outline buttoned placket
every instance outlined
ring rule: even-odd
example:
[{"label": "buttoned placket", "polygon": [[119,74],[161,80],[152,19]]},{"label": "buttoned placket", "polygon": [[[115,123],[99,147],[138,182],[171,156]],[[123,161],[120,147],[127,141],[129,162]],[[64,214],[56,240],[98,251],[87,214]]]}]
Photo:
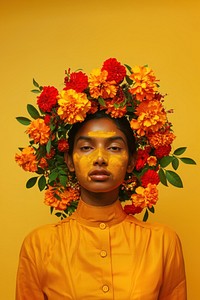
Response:
[{"label": "buttoned placket", "polygon": [[100,264],[102,265],[102,284],[100,288],[102,292],[102,299],[113,299],[113,295],[112,276],[111,256],[110,247],[110,231],[109,226],[105,223],[101,222],[99,225],[99,236],[100,246],[101,248],[98,255],[98,259],[100,260]]}]

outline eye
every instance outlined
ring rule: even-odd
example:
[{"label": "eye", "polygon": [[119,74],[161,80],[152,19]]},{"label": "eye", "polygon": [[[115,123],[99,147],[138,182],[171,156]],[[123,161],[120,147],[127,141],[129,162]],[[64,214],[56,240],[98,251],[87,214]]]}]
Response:
[{"label": "eye", "polygon": [[88,145],[84,145],[86,146],[81,146],[80,149],[82,152],[88,152],[92,150],[94,148]]},{"label": "eye", "polygon": [[119,152],[123,149],[121,147],[116,145],[111,145],[113,146],[109,146],[108,149],[109,150],[113,152]]}]

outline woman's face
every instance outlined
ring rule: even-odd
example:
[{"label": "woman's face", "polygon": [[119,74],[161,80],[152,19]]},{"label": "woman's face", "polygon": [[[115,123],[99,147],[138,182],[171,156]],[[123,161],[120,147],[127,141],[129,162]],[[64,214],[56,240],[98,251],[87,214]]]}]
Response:
[{"label": "woman's face", "polygon": [[122,131],[118,129],[114,122],[109,119],[103,118],[101,119],[93,119],[84,124],[78,132],[75,137],[73,152],[72,158],[68,159],[68,166],[71,171],[75,171],[78,180],[81,186],[81,190],[94,193],[104,193],[118,190],[124,179],[126,172],[131,172],[133,168],[133,162],[130,163],[127,141],[126,137]]}]

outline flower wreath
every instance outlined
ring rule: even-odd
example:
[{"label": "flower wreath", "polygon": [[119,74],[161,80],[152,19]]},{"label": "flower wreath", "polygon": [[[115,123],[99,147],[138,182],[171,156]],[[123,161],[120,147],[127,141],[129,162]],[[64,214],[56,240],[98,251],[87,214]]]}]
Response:
[{"label": "flower wreath", "polygon": [[[75,72],[65,71],[64,87],[60,92],[53,86],[41,86],[33,79],[34,88],[32,93],[38,93],[37,100],[38,110],[32,104],[27,104],[27,110],[32,119],[24,117],[16,117],[20,123],[28,126],[26,132],[30,138],[28,147],[20,148],[21,153],[15,155],[16,162],[26,171],[33,172],[38,175],[29,179],[26,184],[26,188],[31,188],[38,182],[39,191],[45,190],[45,198],[44,203],[51,207],[51,213],[56,210],[55,214],[62,219],[71,214],[76,209],[80,193],[79,185],[74,175],[70,173],[64,160],[64,154],[69,148],[67,138],[69,130],[75,123],[84,121],[87,115],[102,109],[113,118],[119,118],[125,115],[129,121],[135,137],[138,152],[135,168],[131,175],[125,180],[120,189],[120,199],[126,214],[140,213],[145,208],[143,220],[147,220],[149,212],[154,212],[154,206],[158,199],[158,191],[157,186],[160,182],[166,186],[170,183],[178,188],[183,186],[181,179],[176,172],[180,161],[187,164],[196,164],[192,158],[180,157],[185,151],[187,147],[181,147],[172,152],[172,143],[175,138],[172,128],[172,124],[167,120],[167,113],[173,113],[172,109],[167,111],[163,105],[165,96],[158,92],[159,85],[152,69],[147,66],[136,66],[132,68],[127,65],[123,65],[114,58],[110,58],[104,62],[102,67],[92,71],[89,76],[79,70]],[[173,170],[165,169],[171,164]]]}]

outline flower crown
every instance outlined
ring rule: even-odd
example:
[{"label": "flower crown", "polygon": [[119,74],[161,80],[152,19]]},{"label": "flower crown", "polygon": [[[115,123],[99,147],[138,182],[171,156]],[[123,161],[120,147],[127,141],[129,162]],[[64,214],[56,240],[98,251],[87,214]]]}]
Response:
[{"label": "flower crown", "polygon": [[[169,183],[177,187],[183,187],[181,179],[176,172],[180,161],[187,164],[196,164],[193,159],[179,156],[185,152],[186,147],[180,147],[172,152],[172,143],[175,138],[172,128],[172,124],[168,121],[167,114],[172,113],[172,109],[166,111],[163,105],[165,96],[159,93],[159,85],[152,69],[147,66],[136,66],[132,68],[127,65],[123,65],[114,58],[110,58],[103,63],[102,67],[94,70],[88,76],[80,70],[73,72],[69,69],[65,72],[64,87],[60,92],[53,86],[41,86],[33,79],[34,88],[32,93],[38,93],[37,100],[38,110],[32,104],[27,104],[27,110],[32,120],[24,117],[16,117],[20,123],[28,126],[26,132],[30,138],[28,147],[20,148],[21,153],[15,155],[16,162],[26,171],[38,174],[29,179],[26,184],[27,189],[33,187],[37,181],[40,191],[45,190],[45,198],[44,203],[51,207],[51,213],[56,210],[55,214],[62,219],[69,215],[76,209],[80,193],[79,185],[74,175],[70,173],[64,160],[64,154],[69,148],[67,137],[69,131],[75,123],[84,121],[87,115],[93,114],[99,110],[103,110],[113,118],[120,118],[124,116],[129,120],[136,142],[138,154],[134,171],[125,180],[120,189],[120,199],[124,209],[127,214],[139,213],[145,209],[143,220],[147,220],[149,212],[154,212],[154,206],[158,199],[158,193],[157,186],[160,182],[167,187]],[[166,169],[171,164],[172,170]]]}]

